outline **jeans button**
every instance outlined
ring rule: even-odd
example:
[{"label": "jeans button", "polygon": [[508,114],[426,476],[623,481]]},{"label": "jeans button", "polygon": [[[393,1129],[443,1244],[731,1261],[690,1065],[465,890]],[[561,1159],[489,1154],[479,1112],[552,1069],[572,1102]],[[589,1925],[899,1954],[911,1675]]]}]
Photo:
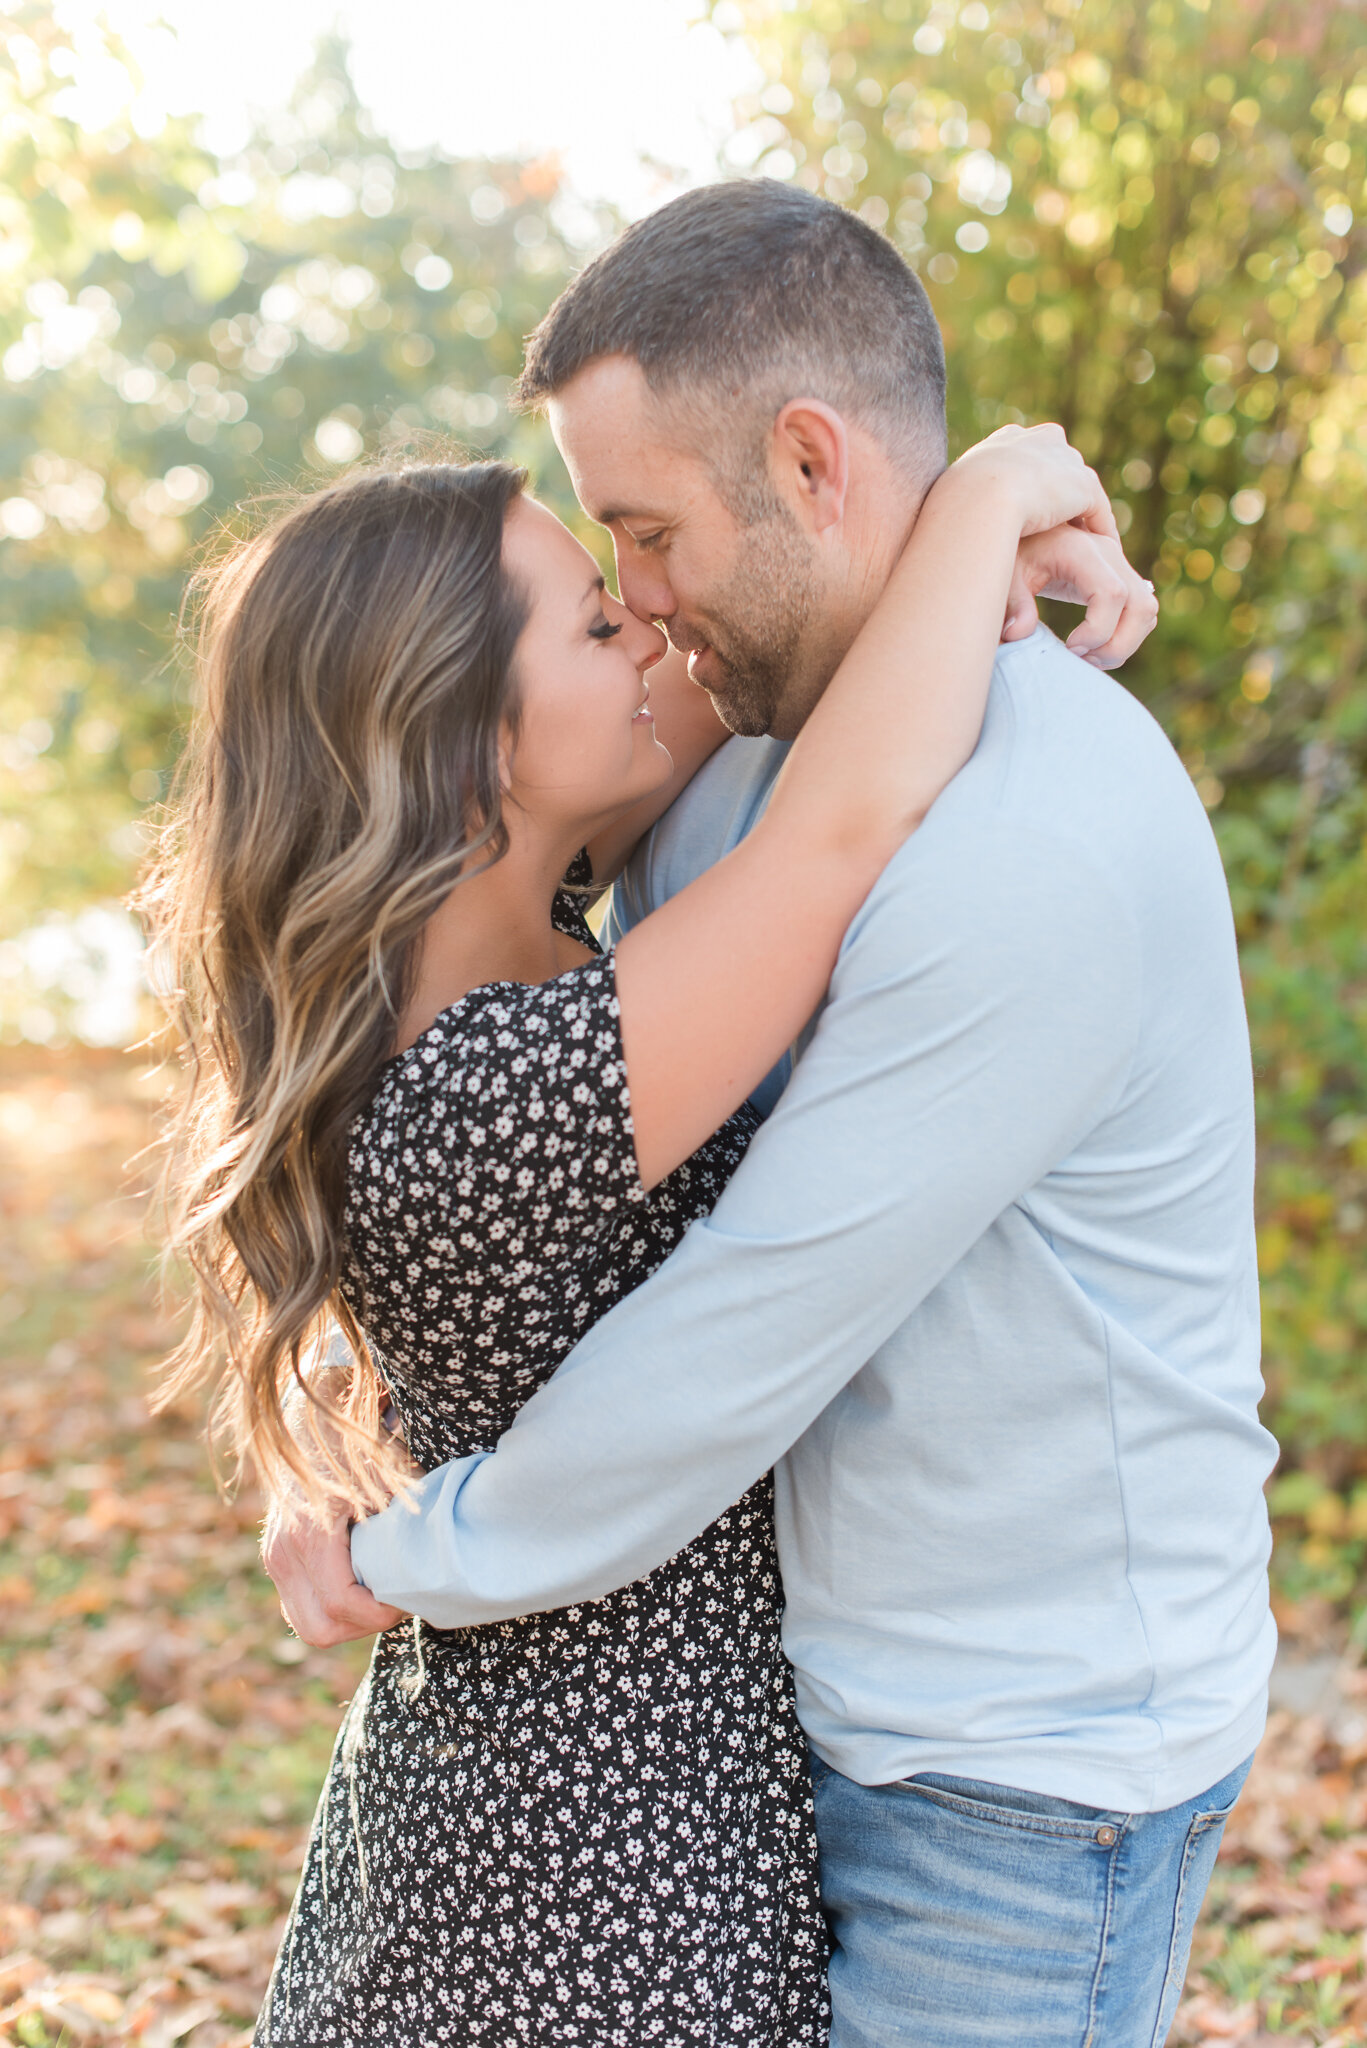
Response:
[{"label": "jeans button", "polygon": [[1096,1830],[1095,1839],[1098,1844],[1105,1847],[1113,1846],[1117,1838],[1117,1832],[1115,1828],[1109,1825],[1103,1825]]}]

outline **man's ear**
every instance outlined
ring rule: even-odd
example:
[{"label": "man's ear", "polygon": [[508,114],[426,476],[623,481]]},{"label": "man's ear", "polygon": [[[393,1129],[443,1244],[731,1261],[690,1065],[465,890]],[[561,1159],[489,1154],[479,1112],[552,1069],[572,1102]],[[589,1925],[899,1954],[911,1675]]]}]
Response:
[{"label": "man's ear", "polygon": [[789,401],[775,417],[770,454],[775,482],[785,499],[812,533],[819,533],[839,523],[844,512],[849,483],[850,455],[847,429],[839,412],[821,400],[802,398]]}]

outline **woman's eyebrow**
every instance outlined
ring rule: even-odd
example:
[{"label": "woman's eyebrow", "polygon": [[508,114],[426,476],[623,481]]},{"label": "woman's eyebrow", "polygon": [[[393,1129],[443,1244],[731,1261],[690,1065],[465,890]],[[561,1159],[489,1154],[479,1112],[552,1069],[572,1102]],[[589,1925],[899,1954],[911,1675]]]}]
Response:
[{"label": "woman's eyebrow", "polygon": [[606,586],[604,576],[599,574],[588,586],[581,601],[581,606],[591,598],[597,596],[605,590]]}]

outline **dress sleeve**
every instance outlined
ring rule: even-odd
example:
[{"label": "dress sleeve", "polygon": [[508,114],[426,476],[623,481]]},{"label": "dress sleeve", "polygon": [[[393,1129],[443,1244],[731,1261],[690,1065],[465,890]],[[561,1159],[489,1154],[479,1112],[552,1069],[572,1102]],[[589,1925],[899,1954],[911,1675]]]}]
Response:
[{"label": "dress sleeve", "polygon": [[381,1241],[420,1227],[431,1244],[444,1239],[467,1270],[511,1273],[575,1255],[632,1205],[647,1200],[638,1172],[611,954],[532,987],[504,982],[472,991],[391,1065],[369,1118],[369,1140],[353,1154],[353,1210],[362,1231],[373,1229]]},{"label": "dress sleeve", "polygon": [[833,976],[831,1001],[788,1090],[710,1216],[695,1222],[664,1265],[595,1324],[522,1410],[494,1453],[456,1460],[419,1481],[411,1502],[358,1525],[352,1539],[356,1571],[376,1596],[447,1629],[590,1601],[647,1573],[676,1552],[781,1457],[1002,1213],[1063,1160],[1112,1108],[1128,1073],[1141,1009],[1139,954],[1131,920],[1102,871],[1065,839],[1038,845],[1016,828],[975,823],[971,859],[952,836],[917,835],[894,859],[855,918]]}]

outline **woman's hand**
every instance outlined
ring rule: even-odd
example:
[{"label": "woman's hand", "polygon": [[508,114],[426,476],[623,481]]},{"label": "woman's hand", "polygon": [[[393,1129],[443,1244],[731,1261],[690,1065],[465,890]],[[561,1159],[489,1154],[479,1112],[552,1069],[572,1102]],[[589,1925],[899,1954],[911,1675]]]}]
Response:
[{"label": "woman's hand", "polygon": [[1028,638],[1040,623],[1035,600],[1041,596],[1086,606],[1085,617],[1068,637],[1068,648],[1101,669],[1113,669],[1129,658],[1157,624],[1159,609],[1153,585],[1138,576],[1125,558],[1118,539],[1068,524],[1022,538],[1014,570],[1002,638],[1004,642]]},{"label": "woman's hand", "polygon": [[1066,642],[1071,650],[1104,670],[1121,665],[1143,641],[1157,621],[1158,607],[1152,585],[1137,575],[1125,558],[1110,502],[1098,476],[1069,444],[1061,426],[1047,424],[1028,429],[1008,425],[968,450],[933,486],[1011,502],[1022,538],[1009,596],[1003,640],[1027,638],[1039,624],[1035,600],[1042,595],[1084,605],[1087,614]]},{"label": "woman's hand", "polygon": [[1069,523],[1116,540],[1119,536],[1110,502],[1101,480],[1069,443],[1061,426],[1048,423],[1027,429],[1010,424],[968,449],[937,481],[932,491],[963,490],[1011,500],[1022,536],[1038,533]]},{"label": "woman's hand", "polygon": [[406,1618],[401,1611],[378,1601],[355,1579],[350,1552],[350,1519],[343,1508],[323,1522],[283,1513],[277,1505],[268,1516],[263,1531],[262,1562],[279,1595],[282,1616],[299,1639],[313,1647],[324,1648],[389,1630]]}]

